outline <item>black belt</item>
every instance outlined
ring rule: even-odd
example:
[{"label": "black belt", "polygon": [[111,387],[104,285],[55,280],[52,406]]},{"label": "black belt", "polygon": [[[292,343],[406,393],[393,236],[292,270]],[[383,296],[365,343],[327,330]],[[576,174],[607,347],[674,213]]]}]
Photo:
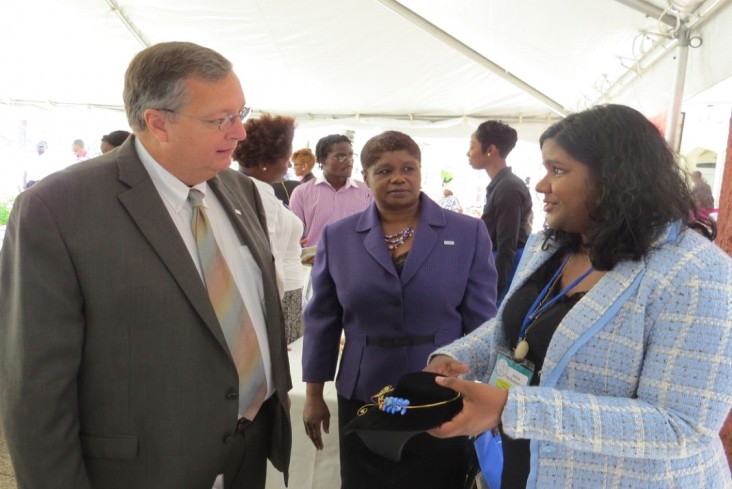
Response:
[{"label": "black belt", "polygon": [[[236,427],[235,432],[240,433],[244,432],[253,424],[254,420],[250,420],[244,417],[238,419]],[[268,403],[276,403],[278,398],[275,393],[268,398],[264,401],[258,412],[255,416],[255,419],[260,416],[264,409],[271,409]],[[269,419],[267,413],[264,413],[264,416]]]},{"label": "black belt", "polygon": [[243,417],[238,420],[236,428],[236,432],[240,433],[245,431],[250,426],[254,422]]},{"label": "black belt", "polygon": [[366,341],[367,346],[376,346],[388,348],[392,348],[406,346],[411,346],[423,344],[434,344],[434,335],[426,335],[422,336],[407,336],[389,337],[367,336]]}]

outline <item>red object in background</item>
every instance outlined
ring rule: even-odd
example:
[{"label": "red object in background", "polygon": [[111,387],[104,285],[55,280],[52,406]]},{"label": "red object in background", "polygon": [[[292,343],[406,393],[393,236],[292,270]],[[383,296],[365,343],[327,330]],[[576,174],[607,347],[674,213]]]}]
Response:
[{"label": "red object in background", "polygon": [[728,416],[724,424],[720,433],[720,437],[727,457],[728,462],[732,468],[732,411]]},{"label": "red object in background", "polygon": [[[728,222],[730,214],[732,216],[732,187],[730,183],[732,180],[732,114],[731,112],[728,133],[728,137],[722,186],[720,194],[718,221],[719,227],[717,240],[715,241],[718,246],[732,256],[732,225]],[[732,467],[732,411],[728,416],[721,430],[720,435],[728,461]]]},{"label": "red object in background", "polygon": [[667,123],[667,113],[663,112],[653,117],[648,117],[649,121],[653,123],[657,128],[661,134],[661,135],[665,137],[665,131]]}]

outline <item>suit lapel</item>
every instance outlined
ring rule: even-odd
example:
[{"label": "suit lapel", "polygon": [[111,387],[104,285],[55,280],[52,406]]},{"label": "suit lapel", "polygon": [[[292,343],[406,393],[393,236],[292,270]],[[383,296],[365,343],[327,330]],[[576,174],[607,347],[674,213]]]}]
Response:
[{"label": "suit lapel", "polygon": [[[247,246],[261,270],[266,270],[274,265],[270,245],[267,241],[258,238],[258,236],[268,237],[267,232],[257,233],[252,233],[252,229],[262,229],[261,223],[256,219],[258,215],[257,202],[254,202],[254,206],[232,190],[217,176],[207,182],[217,196],[220,202],[226,211],[243,245]],[[267,275],[263,273],[263,277]]]},{"label": "suit lapel", "polygon": [[406,285],[416,274],[427,259],[438,242],[439,237],[435,227],[445,228],[446,224],[444,213],[450,211],[445,211],[429,199],[424,198],[422,193],[420,197],[420,212],[418,224],[410,251],[403,270],[401,276],[402,285]]},{"label": "suit lapel", "polygon": [[284,333],[284,324],[275,276],[274,260],[266,229],[266,218],[264,208],[254,183],[237,174],[235,180],[229,176],[234,174],[227,170],[207,182],[219,199],[239,237],[241,244],[247,247],[261,271],[261,277],[264,290],[265,312],[265,321],[268,332],[267,336],[276,384],[284,392],[292,386],[289,377],[289,368],[274,367],[274,365],[288,365]]},{"label": "suit lapel", "polygon": [[404,267],[401,274],[402,286],[406,285],[416,274],[424,263],[435,246],[438,240],[437,233],[425,220],[421,219],[415,233],[414,240]]},{"label": "suit lapel", "polygon": [[[605,274],[567,314],[560,323],[552,337],[542,369],[542,386],[544,379],[549,378],[556,367],[575,342],[579,340],[586,331],[598,322],[600,330],[614,319],[614,315],[604,315],[610,306],[620,300],[620,306],[629,300],[634,300],[638,292],[632,293],[627,297],[621,297],[625,291],[632,287],[634,282],[646,270],[646,262],[644,258],[637,261],[623,261],[615,265],[613,269]],[[544,239],[542,234],[535,234],[528,241],[525,254],[529,255],[529,261],[519,271],[513,280],[519,283],[511,289],[517,289],[557,250],[555,245],[550,243],[546,251],[541,250]],[[658,246],[662,243],[678,240],[680,226],[678,222],[669,226],[655,241],[653,246]],[[502,308],[498,316],[502,318]],[[501,308],[507,304],[505,300]]]},{"label": "suit lapel", "polygon": [[400,276],[396,271],[388,250],[385,245],[382,230],[375,203],[371,205],[358,221],[356,228],[357,232],[368,232],[363,242],[367,252],[387,271],[392,275],[400,279],[402,286],[406,285],[413,278],[427,259],[438,241],[438,234],[434,227],[444,227],[446,223],[442,209],[428,199],[421,198],[421,206],[418,224],[410,252]]},{"label": "suit lapel", "polygon": [[265,294],[265,321],[268,332],[267,338],[269,343],[272,359],[276,359],[275,352],[279,351],[280,343],[284,341],[284,322],[272,320],[278,316],[280,305],[275,277],[274,259],[272,254],[267,232],[263,224],[266,220],[264,209],[253,182],[248,181],[249,189],[239,183],[235,184],[224,172],[206,182],[217,196],[240,240],[241,244],[247,247],[260,270]]},{"label": "suit lapel", "polygon": [[547,352],[543,368],[542,379],[549,377],[551,373],[565,354],[580,337],[593,325],[599,321],[603,322],[600,329],[613,318],[604,315],[610,305],[615,303],[630,286],[645,267],[644,259],[636,262],[626,261],[617,264],[612,271],[608,272],[575,305],[562,320],[554,333]]},{"label": "suit lapel", "polygon": [[[158,192],[144,167],[135,154],[132,139],[128,137],[127,148],[120,147],[118,161],[121,181],[131,187],[119,195],[119,200],[151,246],[209,329],[229,355],[229,350],[205,288],[187,249]],[[155,276],[148,279],[155,280]]]},{"label": "suit lapel", "polygon": [[394,277],[398,277],[397,273],[388,251],[385,245],[382,231],[375,204],[373,202],[362,215],[356,226],[356,231],[361,233],[366,232],[364,240],[364,246],[368,254],[372,256],[377,263]]}]

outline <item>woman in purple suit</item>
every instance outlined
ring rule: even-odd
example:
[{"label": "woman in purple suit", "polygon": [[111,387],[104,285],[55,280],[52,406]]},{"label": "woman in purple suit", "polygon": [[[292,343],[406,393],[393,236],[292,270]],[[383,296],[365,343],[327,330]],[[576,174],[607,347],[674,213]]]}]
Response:
[{"label": "woman in purple suit", "polygon": [[342,332],[346,339],[336,383],[339,407],[338,415],[342,488],[419,488],[452,489],[461,487],[465,479],[472,448],[464,437],[440,441],[425,433],[414,437],[403,448],[401,462],[393,462],[370,452],[356,435],[343,436],[343,429],[361,407],[385,385],[392,384],[405,373],[423,369],[431,352],[470,332],[495,315],[496,277],[487,230],[480,220],[445,210],[421,192],[420,149],[408,135],[394,131],[387,131],[369,140],[362,149],[361,160],[365,182],[373,194],[374,202],[364,211],[326,226],[319,243],[312,274],[314,295],[305,312],[303,374],[308,393],[303,415],[306,432],[318,450],[323,448],[322,430],[328,432],[330,414],[322,395],[324,382],[334,380]]}]

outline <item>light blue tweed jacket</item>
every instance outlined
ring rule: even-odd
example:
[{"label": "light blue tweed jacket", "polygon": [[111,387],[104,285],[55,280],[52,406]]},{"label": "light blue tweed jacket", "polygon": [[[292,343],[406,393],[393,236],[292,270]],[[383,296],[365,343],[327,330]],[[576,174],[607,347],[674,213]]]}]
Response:
[{"label": "light blue tweed jacket", "polygon": [[[732,259],[694,231],[678,232],[678,223],[668,227],[652,252],[640,262],[620,262],[573,307],[556,330],[547,353],[539,387],[512,387],[502,417],[503,429],[510,437],[531,439],[531,471],[527,488],[732,488],[729,469],[718,434],[732,404]],[[486,383],[494,366],[497,346],[506,346],[500,319],[492,319],[470,334],[436,351],[470,365],[472,377]],[[527,280],[556,250],[541,251],[542,235],[531,237],[509,294]]]}]

